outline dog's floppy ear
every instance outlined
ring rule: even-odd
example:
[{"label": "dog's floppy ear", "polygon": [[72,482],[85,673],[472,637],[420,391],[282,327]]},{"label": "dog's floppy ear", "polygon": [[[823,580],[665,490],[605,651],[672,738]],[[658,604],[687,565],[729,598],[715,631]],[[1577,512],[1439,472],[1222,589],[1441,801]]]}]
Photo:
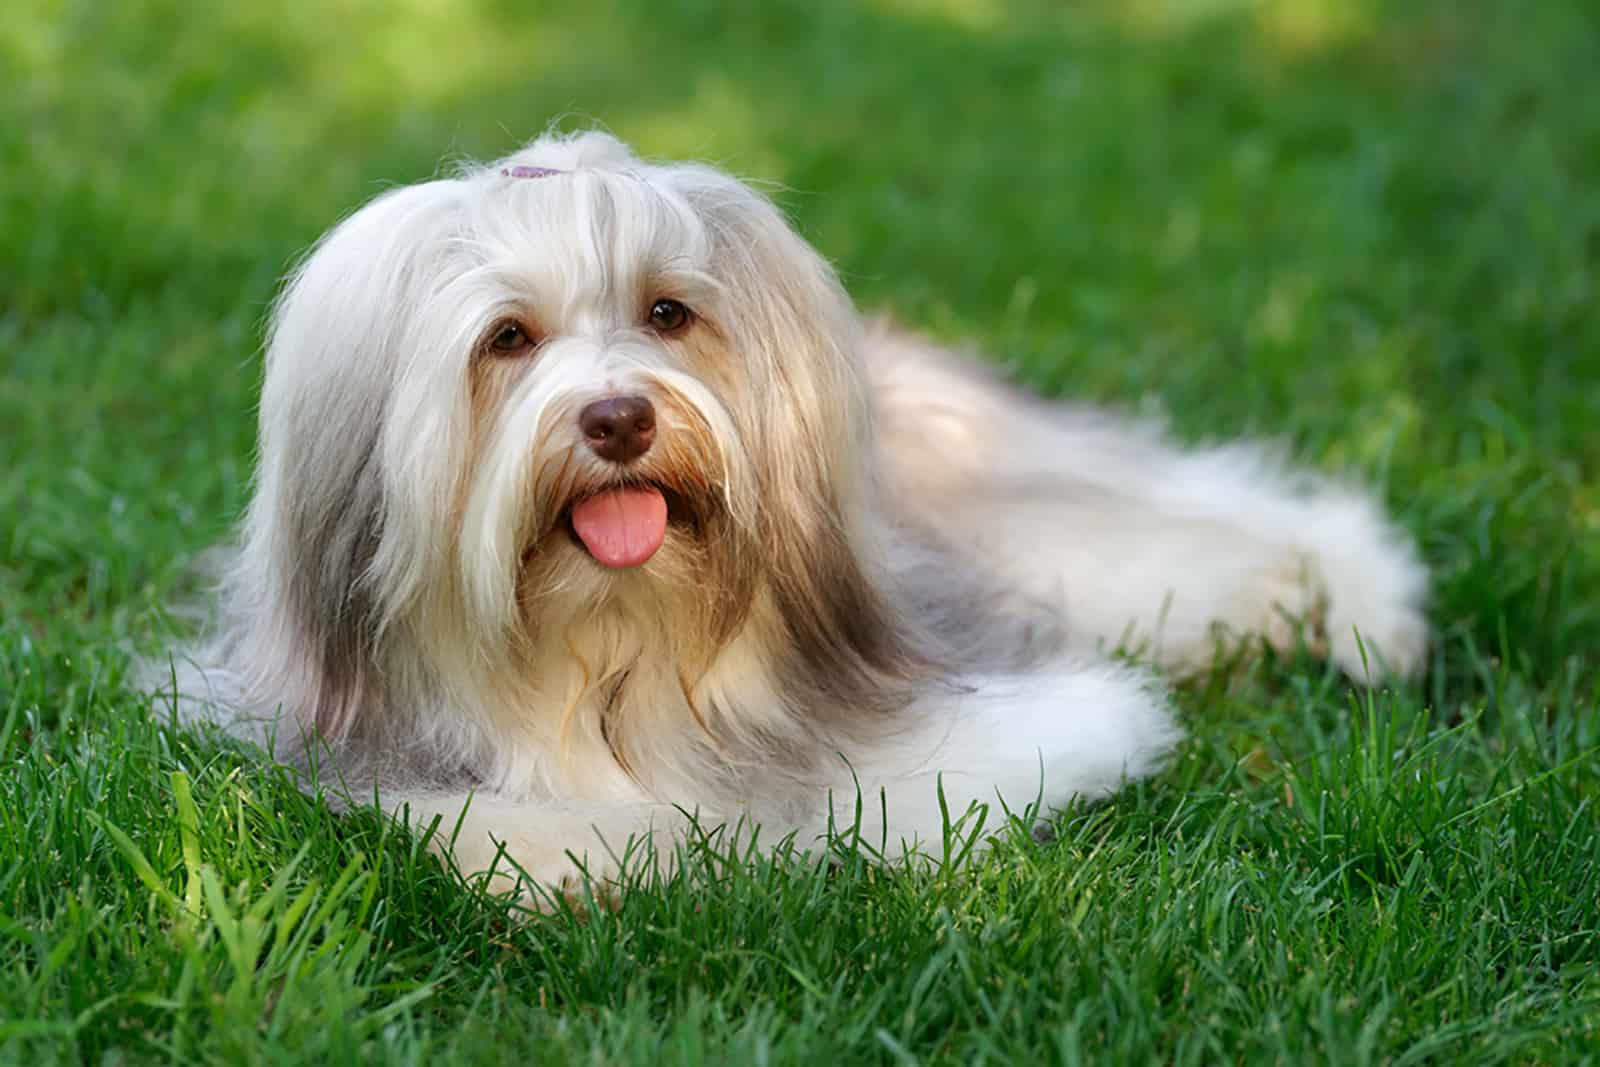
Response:
[{"label": "dog's floppy ear", "polygon": [[768,557],[767,576],[795,663],[794,684],[810,689],[802,698],[811,706],[862,709],[899,705],[909,688],[938,673],[919,636],[907,631],[884,565],[874,446],[861,355],[862,329],[858,314],[827,262],[789,226],[781,213],[763,197],[718,172],[692,166],[678,170],[679,185],[706,221],[714,246],[712,259],[731,300],[730,339],[750,380],[749,394],[731,411],[748,441],[760,486],[760,543]]},{"label": "dog's floppy ear", "polygon": [[258,482],[247,521],[241,562],[267,632],[259,638],[284,659],[279,676],[302,679],[294,701],[301,726],[336,744],[351,732],[360,707],[375,700],[377,639],[399,593],[374,576],[374,563],[390,535],[384,449],[385,426],[408,358],[409,315],[426,297],[418,290],[430,273],[421,259],[438,253],[431,234],[443,226],[456,199],[447,181],[389,192],[358,211],[325,237],[297,268],[274,309],[268,342],[260,408]]}]

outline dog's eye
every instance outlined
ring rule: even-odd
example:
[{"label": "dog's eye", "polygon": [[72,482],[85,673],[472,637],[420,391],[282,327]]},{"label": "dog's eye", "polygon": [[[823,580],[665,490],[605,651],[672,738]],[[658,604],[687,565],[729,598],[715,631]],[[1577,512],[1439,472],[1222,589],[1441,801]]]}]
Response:
[{"label": "dog's eye", "polygon": [[534,347],[534,339],[522,324],[513,320],[505,320],[493,326],[487,335],[487,349],[496,355],[513,355],[522,353]]},{"label": "dog's eye", "polygon": [[663,333],[674,333],[686,327],[692,319],[693,314],[688,307],[679,301],[671,299],[662,299],[654,302],[649,311],[649,323],[656,330]]}]

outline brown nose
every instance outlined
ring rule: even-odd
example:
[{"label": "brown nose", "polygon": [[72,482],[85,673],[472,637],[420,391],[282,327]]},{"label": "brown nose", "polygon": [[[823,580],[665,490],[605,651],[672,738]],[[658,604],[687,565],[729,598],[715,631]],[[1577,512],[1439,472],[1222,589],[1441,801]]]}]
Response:
[{"label": "brown nose", "polygon": [[578,417],[579,425],[591,448],[601,458],[620,463],[630,462],[645,454],[652,446],[655,430],[655,413],[652,403],[643,396],[615,396],[592,402],[582,409]]}]

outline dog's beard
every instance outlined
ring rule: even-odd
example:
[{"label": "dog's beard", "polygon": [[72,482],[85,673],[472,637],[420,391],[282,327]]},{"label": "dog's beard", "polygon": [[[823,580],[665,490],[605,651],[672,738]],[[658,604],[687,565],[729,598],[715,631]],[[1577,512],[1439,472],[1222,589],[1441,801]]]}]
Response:
[{"label": "dog's beard", "polygon": [[[588,625],[608,622],[630,628],[674,662],[685,682],[706,669],[746,619],[758,583],[755,518],[750,508],[738,506],[748,494],[728,457],[742,454],[735,441],[717,439],[712,418],[673,392],[657,387],[646,390],[660,416],[658,437],[647,454],[626,466],[598,459],[571,429],[567,403],[554,403],[556,431],[545,435],[530,458],[526,498],[531,519],[521,537],[516,570],[516,641],[526,647],[554,641],[572,649],[574,632]],[[574,510],[593,498],[618,491],[660,495],[666,523],[658,547],[636,566],[609,566],[585,541],[574,521]]]}]

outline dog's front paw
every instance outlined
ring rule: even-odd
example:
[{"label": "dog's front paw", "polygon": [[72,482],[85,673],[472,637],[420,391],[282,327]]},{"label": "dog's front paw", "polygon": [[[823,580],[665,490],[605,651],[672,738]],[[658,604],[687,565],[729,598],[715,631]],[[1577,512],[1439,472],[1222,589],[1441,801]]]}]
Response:
[{"label": "dog's front paw", "polygon": [[540,910],[550,910],[561,897],[575,904],[582,904],[591,892],[600,900],[610,900],[621,865],[610,850],[584,846],[589,842],[546,839],[523,833],[505,833],[492,829],[469,835],[465,828],[449,848],[450,857],[464,879],[495,895],[515,892],[522,903]]},{"label": "dog's front paw", "polygon": [[583,812],[549,809],[491,798],[476,798],[456,825],[445,823],[428,842],[436,852],[445,852],[465,880],[495,894],[514,893],[529,907],[548,911],[564,899],[577,907],[587,907],[591,899],[606,904],[614,903],[625,872],[651,865],[666,872],[673,860],[672,838],[685,820],[677,810],[655,806],[599,808]]}]

